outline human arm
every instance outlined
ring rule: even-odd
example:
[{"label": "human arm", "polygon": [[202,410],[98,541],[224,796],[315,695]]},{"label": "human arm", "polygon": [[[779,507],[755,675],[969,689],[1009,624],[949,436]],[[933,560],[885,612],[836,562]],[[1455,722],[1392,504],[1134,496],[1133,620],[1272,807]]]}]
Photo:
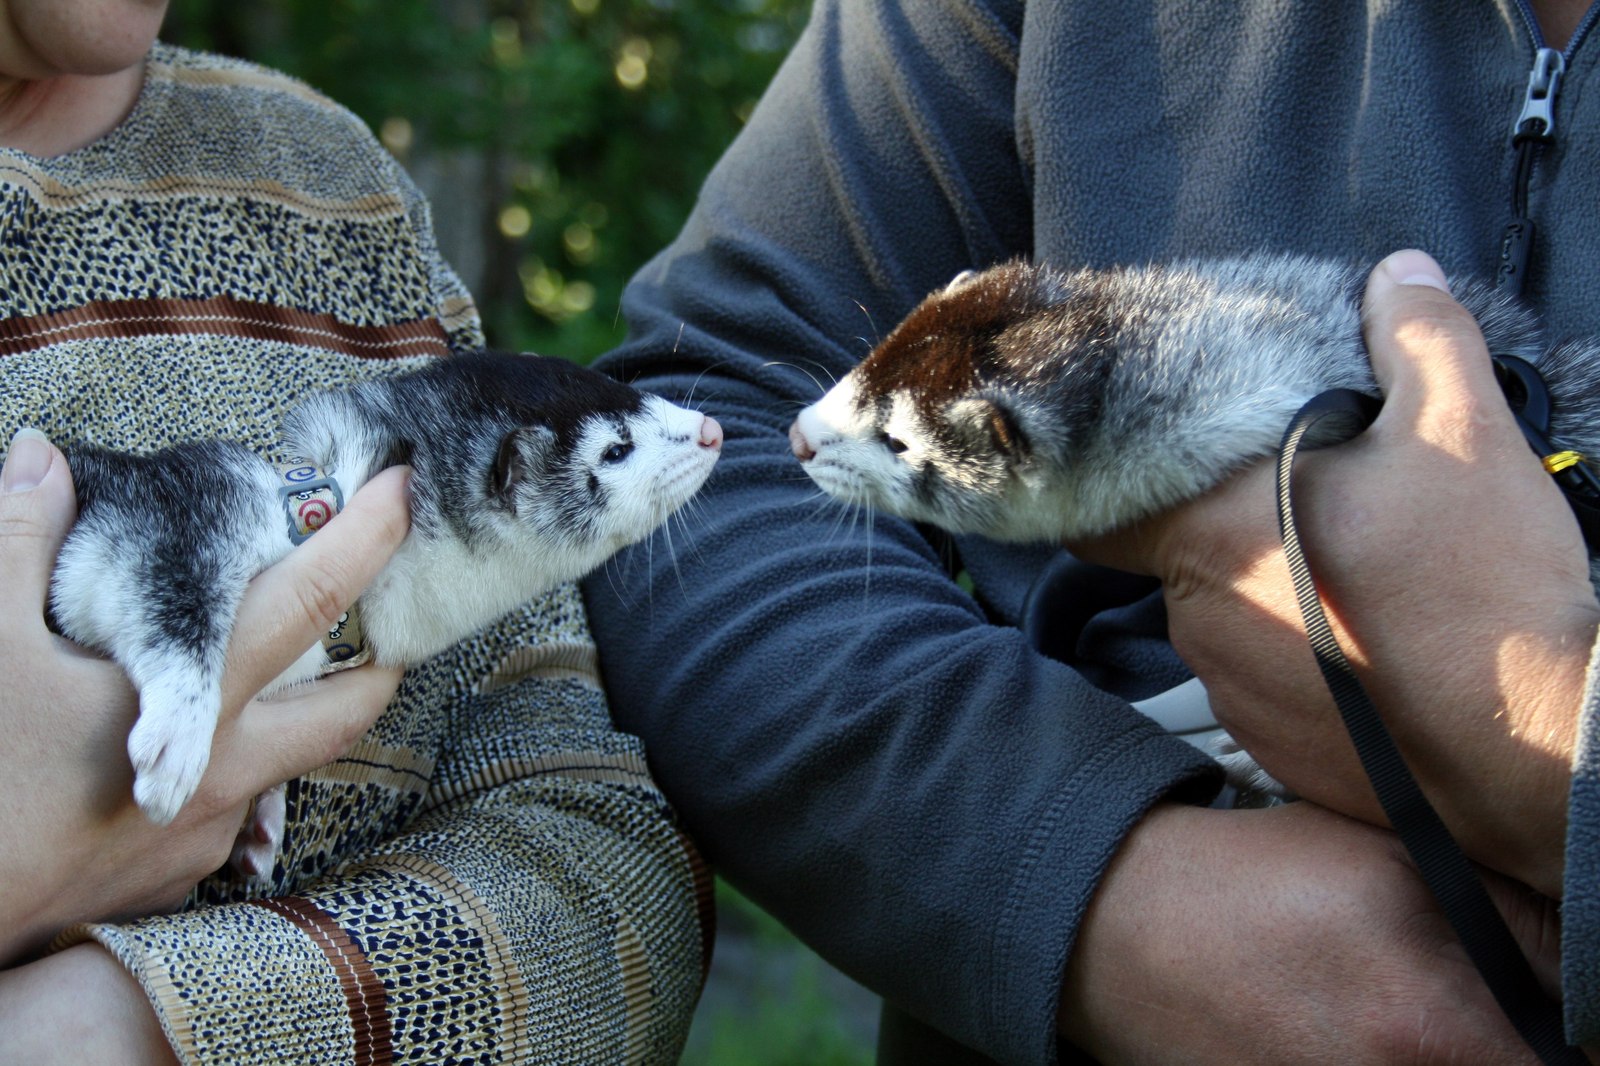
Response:
[{"label": "human arm", "polygon": [[[1306,802],[1262,810],[1222,811],[1171,806],[1159,808],[1127,839],[1091,908],[1068,972],[1061,1019],[1063,1034],[1103,1063],[1267,1063],[1425,1062],[1467,1065],[1536,1062],[1490,996],[1395,836]],[[1548,994],[1557,993],[1559,922],[1555,905],[1519,884],[1490,873],[1488,886]]]},{"label": "human arm", "polygon": [[[1493,377],[1476,323],[1445,293],[1439,268],[1418,253],[1400,253],[1377,267],[1364,305],[1368,344],[1387,397],[1383,413],[1367,433],[1342,448],[1308,456],[1296,473],[1296,503],[1303,536],[1332,621],[1420,782],[1470,855],[1557,898],[1561,898],[1571,772],[1586,674],[1600,612],[1588,579],[1586,552],[1567,505],[1518,432]],[[1384,820],[1309,652],[1276,536],[1271,469],[1255,467],[1204,499],[1086,549],[1097,558],[1163,576],[1173,640],[1206,684],[1219,718],[1264,767],[1300,795],[1381,825]]]},{"label": "human arm", "polygon": [[170,827],[155,827],[133,804],[125,738],[136,714],[136,698],[121,669],[48,632],[42,617],[51,566],[75,511],[70,475],[62,455],[41,438],[21,437],[8,452],[0,497],[0,586],[7,601],[0,615],[0,640],[17,669],[0,694],[8,762],[0,783],[6,830],[1,836],[0,957],[10,963],[39,949],[58,929],[73,921],[147,913],[176,906],[194,883],[225,861],[252,795],[329,760],[350,744],[381,711],[399,680],[397,671],[359,670],[267,704],[250,697],[309,646],[381,566],[408,528],[404,475],[398,471],[377,478],[323,534],[256,579],[243,603],[224,681],[224,706],[209,768],[196,797]]},{"label": "human arm", "polygon": [[[127,799],[102,799],[99,775],[82,790],[112,813],[65,807],[60,828],[9,838],[7,902],[55,893],[48,910],[30,917],[43,937],[73,919],[108,919],[70,930],[67,950],[0,973],[0,1060],[164,1062],[172,1047],[188,1062],[345,1062],[357,1041],[386,1033],[393,1046],[432,1058],[432,1041],[488,1044],[514,1059],[519,1041],[568,1041],[565,1061],[614,1060],[620,1046],[664,1062],[681,1048],[703,967],[696,859],[644,771],[637,742],[610,732],[599,687],[561,654],[546,660],[524,654],[516,661],[556,678],[492,682],[498,691],[443,704],[455,676],[485,669],[483,647],[463,648],[408,673],[411,728],[436,727],[448,711],[455,726],[443,761],[424,764],[439,791],[404,833],[344,856],[337,870],[279,899],[196,909],[113,924],[109,919],[167,909],[226,856],[248,797],[284,763],[292,775],[339,755],[394,693],[395,674],[365,668],[321,680],[304,697],[250,705],[221,733],[201,801],[220,810],[208,825],[186,813],[167,830],[147,830]],[[241,615],[241,633],[299,650],[298,628],[320,633],[327,624],[295,622],[292,607],[319,617],[345,601],[328,592],[302,604],[301,592],[365,581],[359,569],[345,573],[350,546],[384,539],[396,540],[405,530],[403,479],[388,474],[355,495],[340,516],[255,583]],[[60,454],[50,451],[51,471],[34,491],[0,496],[4,537],[26,538],[31,555],[2,551],[37,617],[53,551],[71,515],[71,490]],[[110,1040],[119,1058],[104,1058],[50,1024],[64,1009],[95,1020],[84,1041]],[[359,829],[378,815],[354,800],[383,798],[326,784],[337,816]],[[576,597],[570,591],[546,608],[575,643],[584,636]],[[122,697],[103,745],[120,766],[131,705]],[[309,825],[295,821],[288,846],[325,863]],[[77,662],[99,663],[50,638],[40,623],[24,633]],[[343,706],[315,694],[359,691],[358,681],[377,697]],[[318,810],[319,769],[299,791],[299,808]],[[71,749],[74,765],[104,776],[104,768]],[[23,795],[24,800],[57,798],[58,784]],[[516,634],[535,623],[516,617],[502,624]],[[83,884],[43,880],[61,870]],[[440,1025],[442,1002],[459,1016]],[[35,753],[49,767],[55,748]]]},{"label": "human arm", "polygon": [[111,954],[92,944],[81,944],[21,967],[0,971],[0,1060],[44,1065],[92,1062],[106,1066],[166,1066],[178,1062],[144,991]]},{"label": "human arm", "polygon": [[1014,628],[995,624],[954,581],[925,536],[905,522],[879,519],[872,526],[820,504],[789,451],[785,432],[798,406],[849,365],[913,303],[965,267],[1028,253],[1031,220],[1012,107],[1021,4],[819,3],[806,37],[707,187],[679,243],[635,280],[624,305],[635,337],[603,364],[617,375],[704,407],[729,431],[722,457],[683,532],[615,563],[585,585],[619,724],[644,736],[657,778],[720,871],[851,975],[954,1036],[1005,1061],[1044,1061],[1054,1054],[1057,999],[1069,944],[1100,869],[1149,804],[1176,791],[1197,798],[1215,784],[1208,762],[1066,667],[1034,654]]},{"label": "human arm", "polygon": [[[1592,1044],[1600,1037],[1600,920],[1591,889],[1600,854],[1592,739],[1597,724],[1592,661],[1597,615],[1582,541],[1567,506],[1516,430],[1492,377],[1475,323],[1443,292],[1437,266],[1404,252],[1379,266],[1366,298],[1367,343],[1388,397],[1380,420],[1355,442],[1307,459],[1297,478],[1297,510],[1330,619],[1419,781],[1468,854],[1563,901],[1562,971],[1569,1040]],[[1264,767],[1300,794],[1374,822],[1383,820],[1307,647],[1272,528],[1272,471],[1257,467],[1206,498],[1147,525],[1129,537],[1109,538],[1087,549],[1100,560],[1165,575],[1173,639],[1206,682],[1217,714]]]},{"label": "human arm", "polygon": [[[468,683],[491,691],[461,696],[457,679],[485,670],[485,645],[470,641],[409,673],[401,697],[402,723],[386,716],[378,731],[432,717],[445,728],[438,761],[421,767],[422,809],[400,830],[345,853],[325,875],[301,879],[274,895],[127,922],[74,927],[67,935],[112,951],[148,998],[183,1062],[345,1064],[388,1048],[396,1060],[457,1061],[476,1056],[506,1062],[546,1056],[563,1062],[676,1061],[703,976],[702,868],[645,771],[638,742],[609,728],[604,697],[572,642],[551,638],[552,622],[582,624],[570,590],[534,614],[520,613],[495,631],[536,635],[517,659],[530,676],[507,683]],[[303,838],[319,830],[307,820],[371,821],[349,792],[319,774],[301,785],[301,816],[289,829]],[[401,784],[394,774],[372,801]],[[349,765],[334,778],[363,770]]]},{"label": "human arm", "polygon": [[[782,434],[797,407],[844,369],[920,297],[963,268],[1030,252],[1032,198],[1072,196],[1072,189],[1031,189],[1025,174],[1023,121],[1063,122],[1065,114],[1011,114],[1020,13],[1008,6],[819,3],[807,36],[708,185],[679,242],[635,280],[625,305],[635,337],[604,365],[645,387],[695,397],[722,420],[729,439],[674,572],[658,542],[654,568],[635,556],[587,584],[602,652],[620,721],[646,738],[658,777],[713,860],[730,879],[855,978],[958,1039],[1002,1061],[1045,1061],[1053,1056],[1058,1007],[1083,992],[1065,964],[1102,958],[1104,938],[1083,941],[1087,908],[1116,849],[1157,827],[1140,819],[1159,798],[1201,799],[1209,786],[1202,763],[1065,667],[1045,662],[954,588],[930,546],[905,524],[880,519],[870,526],[821,506],[787,454]],[[1248,917],[1267,857],[1203,848],[1200,854],[1234,856],[1231,868],[1208,867],[1237,918]],[[1213,996],[1208,980],[1179,990],[1261,1036],[1263,1020]],[[1288,922],[1242,942],[1271,959],[1310,932]],[[1374,935],[1381,963],[1409,975],[1432,964]],[[1147,944],[1185,936],[1183,924],[1145,927]],[[1182,891],[1187,872],[1169,865],[1156,889]],[[1138,1025],[1127,1004],[1097,1021]],[[1344,859],[1330,842],[1322,861]]]}]

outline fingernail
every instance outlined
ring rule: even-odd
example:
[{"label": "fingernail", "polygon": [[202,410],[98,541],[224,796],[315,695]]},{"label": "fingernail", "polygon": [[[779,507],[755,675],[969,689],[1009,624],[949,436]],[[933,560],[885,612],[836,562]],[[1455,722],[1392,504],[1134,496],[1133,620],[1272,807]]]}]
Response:
[{"label": "fingernail", "polygon": [[1434,259],[1422,251],[1408,249],[1391,254],[1380,265],[1380,269],[1394,284],[1405,286],[1415,285],[1431,287],[1449,293],[1450,288],[1442,269]]},{"label": "fingernail", "polygon": [[28,491],[38,486],[48,472],[53,456],[49,439],[40,431],[30,428],[21,428],[12,439],[4,465],[0,467],[0,493],[8,494]]}]

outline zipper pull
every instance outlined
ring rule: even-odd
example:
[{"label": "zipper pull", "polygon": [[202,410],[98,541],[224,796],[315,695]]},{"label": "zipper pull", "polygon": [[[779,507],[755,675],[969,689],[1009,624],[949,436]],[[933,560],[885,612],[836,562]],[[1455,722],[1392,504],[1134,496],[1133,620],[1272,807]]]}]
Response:
[{"label": "zipper pull", "polygon": [[1537,52],[1526,90],[1523,107],[1513,127],[1512,141],[1516,154],[1511,200],[1512,220],[1503,230],[1495,281],[1496,287],[1518,296],[1523,292],[1535,237],[1535,226],[1529,215],[1527,201],[1529,186],[1538,149],[1554,140],[1555,125],[1554,116],[1555,105],[1565,67],[1562,52],[1541,46]]},{"label": "zipper pull", "polygon": [[1536,54],[1535,62],[1529,77],[1522,110],[1513,128],[1513,144],[1529,138],[1547,142],[1553,139],[1555,130],[1554,107],[1565,70],[1565,61],[1561,52],[1550,48],[1540,48]]}]

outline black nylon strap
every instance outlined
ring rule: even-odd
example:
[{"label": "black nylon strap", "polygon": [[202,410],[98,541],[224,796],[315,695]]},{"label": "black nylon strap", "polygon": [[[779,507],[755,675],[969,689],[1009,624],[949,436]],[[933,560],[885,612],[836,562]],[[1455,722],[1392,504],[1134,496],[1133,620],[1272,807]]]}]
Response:
[{"label": "black nylon strap", "polygon": [[1348,436],[1373,421],[1379,402],[1352,390],[1333,390],[1314,397],[1294,416],[1280,445],[1277,478],[1279,522],[1286,555],[1307,633],[1318,663],[1384,811],[1437,900],[1445,916],[1508,1019],[1545,1064],[1582,1064],[1589,1060],[1565,1042],[1560,1007],[1544,996],[1530,967],[1473,866],[1422,793],[1375,708],[1347,660],[1325,616],[1292,516],[1291,472],[1295,457],[1305,435],[1323,419],[1336,418],[1349,424]]}]

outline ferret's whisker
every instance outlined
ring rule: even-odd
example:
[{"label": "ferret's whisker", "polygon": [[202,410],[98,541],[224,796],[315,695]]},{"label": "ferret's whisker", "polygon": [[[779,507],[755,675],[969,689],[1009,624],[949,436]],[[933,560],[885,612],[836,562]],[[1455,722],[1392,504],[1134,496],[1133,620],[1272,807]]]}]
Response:
[{"label": "ferret's whisker", "polygon": [[804,519],[808,522],[814,521],[824,514],[830,507],[835,507],[842,511],[848,505],[819,490],[811,495],[803,498],[797,502],[796,506],[803,506],[807,504],[814,504]]},{"label": "ferret's whisker", "polygon": [[869,500],[863,504],[865,519],[865,578],[863,590],[863,601],[865,605],[870,599],[873,553],[873,528],[875,523],[874,504]]},{"label": "ferret's whisker", "polygon": [[663,523],[660,528],[680,593],[687,599],[687,590],[679,564],[676,550],[671,531],[671,523]]},{"label": "ferret's whisker", "polygon": [[695,393],[706,375],[714,370],[719,369],[728,363],[728,360],[717,360],[703,368],[691,384],[683,406],[693,407]]},{"label": "ferret's whisker", "polygon": [[[860,310],[866,319],[875,339],[874,341],[868,344],[869,348],[876,347],[881,341],[881,335],[870,312],[860,301],[853,301]],[[862,340],[866,343],[865,338],[857,338]]]},{"label": "ferret's whisker", "polygon": [[696,511],[692,512],[686,507],[674,516],[684,536],[689,556],[693,561],[704,563],[704,558],[698,541],[694,536],[688,521],[691,515],[700,520],[702,527],[708,526],[703,515]]},{"label": "ferret's whisker", "polygon": [[808,377],[821,395],[827,390],[816,376],[809,371],[795,363],[775,360],[762,364],[762,369],[773,367],[785,367],[796,370]]}]

